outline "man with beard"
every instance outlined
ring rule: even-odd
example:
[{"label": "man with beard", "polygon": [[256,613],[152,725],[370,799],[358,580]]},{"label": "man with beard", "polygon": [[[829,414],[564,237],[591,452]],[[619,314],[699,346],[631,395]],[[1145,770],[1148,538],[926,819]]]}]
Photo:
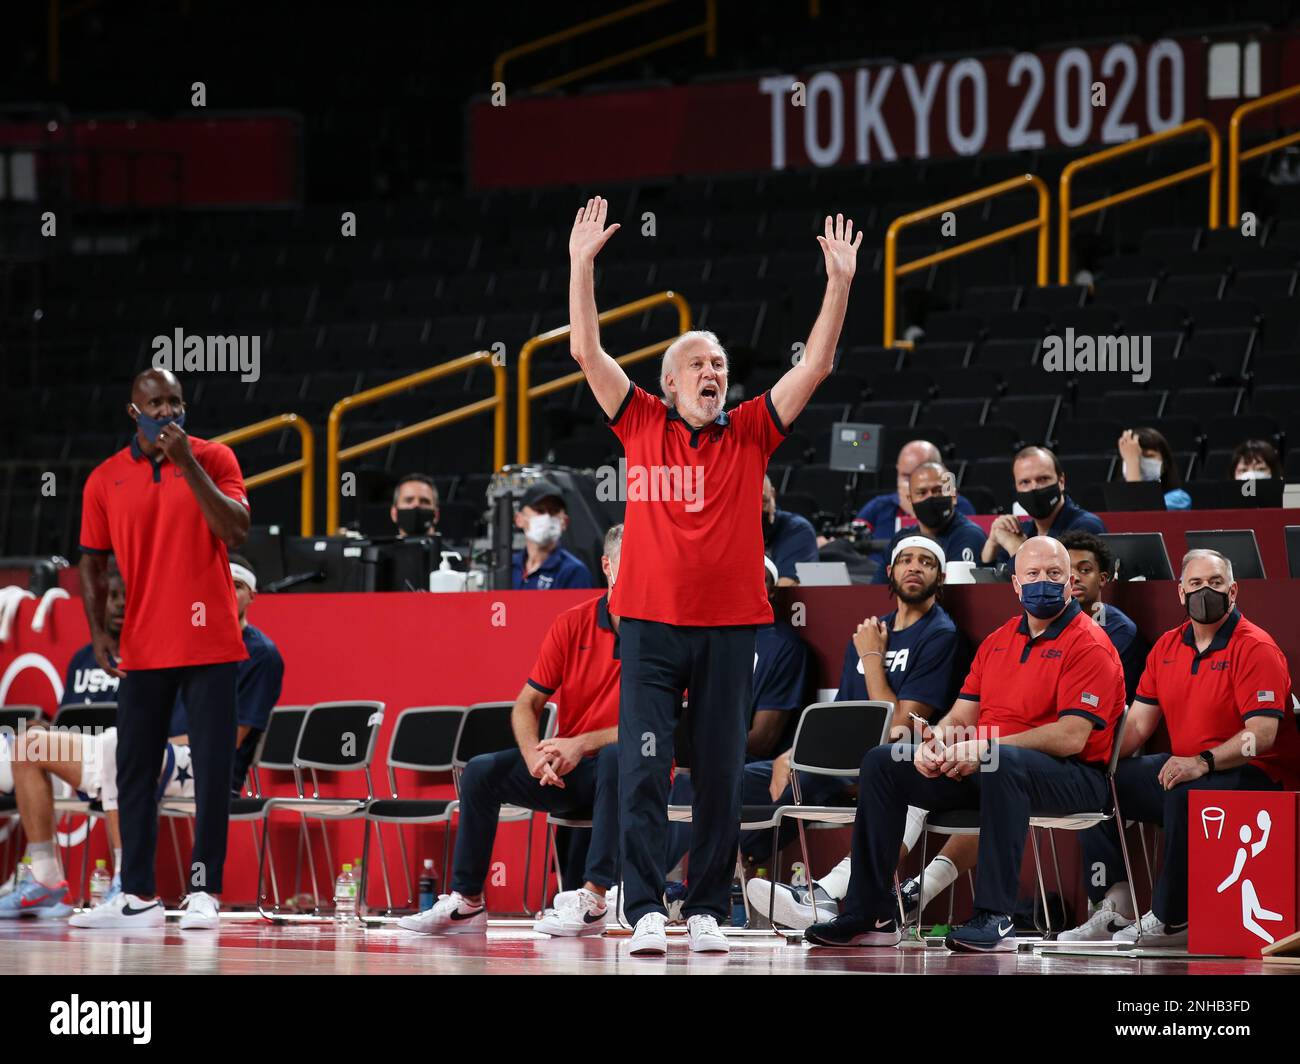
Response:
[{"label": "man with beard", "polygon": [[[896,737],[911,735],[910,713],[929,719],[952,700],[961,640],[954,621],[937,602],[946,569],[945,551],[931,539],[913,534],[894,544],[889,569],[889,586],[897,601],[896,609],[880,618],[868,617],[857,629],[847,647],[837,701],[880,700],[895,705],[889,733]],[[815,920],[812,899],[805,890],[755,877],[745,888],[752,908],[764,914],[770,911],[781,926],[805,928]],[[744,804],[793,803],[789,750],[775,761],[754,763],[746,767]],[[833,916],[850,880],[850,859],[847,855],[829,874],[812,883],[819,917]],[[800,775],[800,793],[805,804],[831,804],[848,799],[855,783],[836,777]],[[771,832],[759,831],[742,835],[741,850],[752,862],[769,859]],[[905,854],[919,837],[921,813],[912,814],[903,844]],[[796,828],[792,822],[783,827],[782,846]],[[927,895],[944,888],[933,888],[927,877]]]},{"label": "man with beard", "polygon": [[[954,477],[940,462],[932,461],[917,465],[908,479],[908,497],[921,534],[939,543],[949,561],[978,562],[986,538],[983,531],[958,510]],[[891,548],[905,537],[917,534],[918,528],[900,529],[891,540]],[[884,568],[877,573],[876,582],[885,583],[887,575]]]},{"label": "man with beard", "polygon": [[777,509],[775,489],[766,475],[763,482],[763,526],[765,549],[778,570],[777,587],[798,585],[797,564],[819,561],[816,532],[811,523],[802,515]]},{"label": "man with beard", "polygon": [[957,952],[1013,951],[1016,947],[1014,913],[1030,817],[1105,809],[1108,796],[1106,769],[1125,695],[1119,656],[1103,632],[1069,596],[1073,579],[1068,552],[1057,540],[1038,535],[1017,550],[1013,586],[1023,610],[984,639],[951,710],[919,745],[904,743],[874,748],[865,755],[861,766],[850,885],[837,918],[808,927],[804,938],[814,945],[837,947],[895,947],[901,940],[893,881],[911,806],[931,811],[978,810],[980,835],[973,919],[948,934],[944,946]]},{"label": "man with beard", "polygon": [[1017,502],[1029,516],[1021,521],[1011,514],[1004,514],[993,520],[988,537],[982,548],[981,561],[986,565],[1004,563],[1017,552],[1026,540],[1035,536],[1048,536],[1059,539],[1066,531],[1081,531],[1099,534],[1107,531],[1098,516],[1077,505],[1066,493],[1066,476],[1056,455],[1044,446],[1030,446],[1022,449],[1013,460],[1013,475]]},{"label": "man with beard", "polygon": [[1121,759],[1114,784],[1123,817],[1163,827],[1163,852],[1150,909],[1137,923],[1132,893],[1126,880],[1119,837],[1113,820],[1082,833],[1080,839],[1092,915],[1079,928],[1061,933],[1061,941],[1111,941],[1155,947],[1179,947],[1187,945],[1188,817],[1189,793],[1194,790],[1230,791],[1296,789],[1300,784],[1300,737],[1291,718],[1291,686],[1286,658],[1271,636],[1243,616],[1237,607],[1239,592],[1230,560],[1214,550],[1197,549],[1184,555],[1178,593],[1189,620],[1162,635],[1151,650],[1131,708],[1124,738],[1124,756],[1135,752],[1152,734],[1163,715],[1172,752]]},{"label": "man with beard", "polygon": [[576,556],[558,545],[569,520],[562,490],[553,483],[541,481],[528,488],[522,499],[514,524],[525,533],[525,550],[514,552],[512,586],[514,590],[581,589],[593,587],[591,575],[586,565]]}]

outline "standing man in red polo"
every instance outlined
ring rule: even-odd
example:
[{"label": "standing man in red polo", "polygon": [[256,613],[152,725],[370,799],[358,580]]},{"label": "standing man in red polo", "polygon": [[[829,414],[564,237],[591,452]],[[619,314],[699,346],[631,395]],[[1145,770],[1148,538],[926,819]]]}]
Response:
[{"label": "standing man in red polo", "polygon": [[619,740],[621,830],[625,909],[635,924],[632,953],[666,953],[663,893],[668,830],[667,805],[674,732],[684,691],[689,688],[694,799],[689,891],[683,907],[693,950],[724,952],[729,948],[716,925],[729,911],[729,891],[736,855],[757,626],[773,622],[763,579],[762,482],[769,458],[832,367],[861,241],[850,219],[828,217],[819,237],[828,277],[824,301],[801,358],[771,390],[727,412],[728,356],[712,332],[685,332],[665,351],[661,371],[662,399],[632,385],[622,367],[601,347],[594,289],[594,260],[619,225],[605,226],[609,204],[598,196],[579,209],[570,238],[571,350],[625,451],[628,473],[624,562],[609,608],[623,618]]},{"label": "standing man in red polo", "polygon": [[[102,462],[88,478],[83,494],[80,576],[95,657],[103,669],[122,679],[118,694],[117,774],[123,851],[122,892],[115,900],[123,926],[159,926],[163,921],[163,905],[155,896],[154,868],[157,837],[157,774],[167,741],[170,716],[179,691],[187,708],[196,788],[195,840],[182,928],[216,928],[227,837],[232,761],[235,747],[237,663],[246,657],[227,552],[243,543],[251,522],[242,474],[230,448],[188,436],[183,428],[185,408],[180,382],[167,370],[150,369],[136,376],[127,410],[137,427],[129,446]],[[113,662],[113,640],[104,621],[108,554],[115,555],[127,587],[127,601],[118,662]]]},{"label": "standing man in red polo", "polygon": [[[1111,941],[1155,947],[1185,947],[1188,940],[1188,801],[1190,790],[1271,790],[1300,788],[1300,739],[1291,714],[1291,686],[1286,657],[1269,634],[1243,616],[1237,606],[1239,591],[1229,559],[1214,550],[1197,549],[1184,555],[1178,593],[1189,620],[1165,633],[1150,651],[1129,715],[1115,785],[1122,816],[1163,827],[1163,858],[1154,888],[1151,909],[1137,922],[1132,893],[1126,879],[1118,835],[1112,821],[1081,834],[1088,893],[1094,908],[1087,922],[1060,936],[1063,941]],[[1167,723],[1171,752],[1129,757],[1152,735],[1162,716]]]}]

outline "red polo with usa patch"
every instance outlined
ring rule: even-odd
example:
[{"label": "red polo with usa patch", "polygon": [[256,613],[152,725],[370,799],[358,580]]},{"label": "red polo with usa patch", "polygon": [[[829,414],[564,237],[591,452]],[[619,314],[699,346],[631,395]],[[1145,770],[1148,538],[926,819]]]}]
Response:
[{"label": "red polo with usa patch", "polygon": [[745,402],[698,430],[662,401],[634,384],[609,424],[626,449],[627,493],[620,572],[610,598],[610,609],[619,616],[683,626],[715,627],[771,624],[773,619],[765,588],[761,515],[762,485],[769,457],[790,431],[780,421],[768,392]]},{"label": "red polo with usa patch", "polygon": [[1239,733],[1247,721],[1261,715],[1279,720],[1276,741],[1268,751],[1249,762],[1288,790],[1300,787],[1300,738],[1291,710],[1291,687],[1286,658],[1271,636],[1235,610],[1226,618],[1204,651],[1196,649],[1194,627],[1190,620],[1162,635],[1150,652],[1134,700],[1159,706],[1168,730],[1173,755],[1188,758],[1218,746]]},{"label": "red polo with usa patch", "polygon": [[[126,589],[125,619],[119,641],[119,656],[122,670],[169,668],[245,660],[248,655],[242,639],[227,549],[209,527],[182,469],[163,456],[156,462],[143,453],[134,436],[129,446],[106,459],[90,475],[84,488],[80,541],[81,551],[115,555]],[[195,458],[222,494],[248,507],[242,474],[231,448],[190,436],[188,441]]]},{"label": "red polo with usa patch", "polygon": [[610,619],[607,596],[599,596],[558,614],[548,631],[527,683],[548,697],[558,693],[557,737],[566,738],[617,726],[621,670],[617,636]]},{"label": "red polo with usa patch", "polygon": [[1125,706],[1124,671],[1118,654],[1106,634],[1074,601],[1037,636],[1031,636],[1025,614],[1010,620],[987,637],[980,646],[958,698],[979,701],[978,727],[996,728],[1003,737],[1047,725],[1067,716],[1080,715],[1094,726],[1077,760],[1104,768],[1110,756],[1116,724]]}]

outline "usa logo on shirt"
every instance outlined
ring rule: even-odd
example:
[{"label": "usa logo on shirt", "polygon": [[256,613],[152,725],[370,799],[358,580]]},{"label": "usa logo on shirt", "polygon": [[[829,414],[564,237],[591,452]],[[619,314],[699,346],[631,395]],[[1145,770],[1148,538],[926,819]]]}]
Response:
[{"label": "usa logo on shirt", "polygon": [[1275,694],[1273,690],[1261,690],[1257,692],[1257,702],[1272,702],[1275,698]]},{"label": "usa logo on shirt", "polygon": [[1081,696],[1081,700],[1082,702],[1095,708],[1099,706],[1099,697],[1096,695],[1085,691]]}]

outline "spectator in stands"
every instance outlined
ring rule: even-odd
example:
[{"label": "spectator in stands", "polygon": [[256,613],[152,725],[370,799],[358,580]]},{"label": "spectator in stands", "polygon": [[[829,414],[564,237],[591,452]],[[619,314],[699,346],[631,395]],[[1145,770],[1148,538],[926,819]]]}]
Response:
[{"label": "spectator in stands", "polygon": [[1059,538],[1064,532],[1074,530],[1104,534],[1105,526],[1096,515],[1078,506],[1066,493],[1066,476],[1056,455],[1049,449],[1036,445],[1023,448],[1013,459],[1013,479],[1018,503],[1029,516],[1021,521],[1011,514],[1001,515],[994,520],[981,554],[982,563],[990,564],[1007,562],[1030,537],[1043,536]]},{"label": "spectator in stands", "polygon": [[[1190,791],[1278,790],[1300,788],[1300,736],[1293,724],[1291,686],[1286,658],[1272,637],[1243,616],[1237,606],[1240,592],[1230,560],[1213,550],[1196,549],[1184,555],[1178,593],[1189,619],[1160,637],[1150,654],[1128,717],[1115,784],[1120,814],[1126,819],[1162,826],[1165,846],[1150,909],[1137,923],[1132,892],[1126,878],[1114,820],[1081,834],[1082,862],[1093,913],[1081,926],[1060,936],[1063,941],[1105,940],[1156,947],[1177,947],[1187,944],[1188,808]],[[1131,757],[1155,731],[1163,715],[1168,729],[1171,752]]]},{"label": "spectator in stands", "polygon": [[1183,487],[1176,461],[1165,437],[1153,428],[1125,429],[1118,442],[1124,480],[1130,482],[1158,481],[1164,494],[1164,502],[1167,510],[1187,510],[1191,508],[1191,497]]},{"label": "spectator in stands", "polygon": [[515,552],[513,558],[512,588],[516,590],[537,590],[593,587],[592,577],[587,567],[579,558],[558,545],[569,520],[562,490],[550,481],[540,481],[527,488],[515,519],[516,526],[524,531],[526,543],[524,550]]},{"label": "spectator in stands", "polygon": [[[934,541],[914,533],[893,546],[889,584],[897,605],[888,615],[865,618],[847,644],[836,701],[881,700],[895,705],[890,727],[892,735],[911,734],[911,713],[930,720],[954,697],[961,640],[954,622],[938,603],[946,567],[945,551]],[[771,906],[776,921],[783,926],[805,928],[814,921],[812,900],[807,890],[754,877],[746,887],[751,906],[765,914]],[[789,748],[778,759],[745,767],[743,801],[747,805],[793,802]],[[833,916],[849,885],[850,863],[848,856],[827,875],[813,882],[819,917]],[[800,775],[800,796],[806,804],[830,804],[848,799],[853,784],[832,776]],[[758,862],[770,858],[771,831],[742,834],[741,848],[747,859]],[[932,862],[926,873],[927,899],[942,891],[958,875],[955,865],[950,879]],[[919,836],[921,813],[912,814],[903,846],[909,850]]]},{"label": "spectator in stands", "polygon": [[777,509],[775,489],[766,475],[763,482],[763,530],[766,553],[775,563],[779,574],[778,586],[798,585],[796,565],[802,562],[815,562],[819,560],[816,532],[808,519],[798,514]]},{"label": "spectator in stands", "polygon": [[[104,671],[95,659],[93,643],[87,643],[72,655],[67,668],[60,706],[104,702],[115,702],[121,679]],[[110,558],[107,575],[106,612],[106,627],[115,644],[120,635],[125,615],[126,594],[124,581],[115,561]]]},{"label": "spectator in stands", "polygon": [[[874,538],[888,540],[898,531],[903,520],[916,517],[909,494],[909,483],[912,472],[922,463],[942,463],[942,455],[934,444],[925,440],[913,440],[901,447],[896,460],[896,492],[874,497],[858,512],[858,518],[867,522]],[[959,513],[969,516],[975,512],[972,504],[964,496],[956,495],[956,508]],[[883,551],[879,562],[883,568],[886,563]]]},{"label": "spectator in stands", "polygon": [[[583,887],[557,896],[556,906],[533,925],[536,931],[561,938],[602,934],[607,917],[606,893],[613,885],[619,853],[618,760],[617,740],[620,678],[619,641],[620,618],[608,611],[608,592],[562,612],[550,627],[528,680],[517,697],[511,720],[517,747],[476,757],[467,764],[460,780],[460,820],[456,840],[451,893],[440,898],[430,910],[399,920],[403,929],[434,935],[486,934],[487,916],[483,888],[488,875],[500,811],[504,804],[574,816],[590,817],[593,823]],[[601,567],[612,589],[618,577],[623,528],[619,523],[606,532]],[[544,706],[558,692],[559,716],[555,739],[542,739],[537,731]]]},{"label": "spectator in stands", "polygon": [[439,513],[439,495],[433,478],[423,473],[409,473],[398,482],[394,489],[390,516],[399,537],[432,534],[436,529]]},{"label": "spectator in stands", "polygon": [[[894,536],[889,548],[905,537],[920,533],[938,542],[948,560],[979,562],[985,540],[984,531],[958,511],[955,478],[940,462],[925,462],[916,467],[909,478],[906,495],[919,526],[900,529]],[[885,569],[877,571],[876,582],[881,584],[888,579]]]},{"label": "spectator in stands", "polygon": [[947,949],[965,952],[1010,951],[1016,949],[1014,914],[1029,817],[1104,808],[1107,796],[1106,765],[1124,698],[1122,667],[1114,647],[1071,597],[1073,580],[1067,548],[1048,536],[1034,536],[1016,551],[1014,587],[1024,609],[983,641],[952,709],[920,745],[880,746],[868,752],[862,762],[850,884],[839,916],[805,930],[807,941],[822,946],[894,946],[901,940],[896,900],[891,889],[910,806],[936,811],[978,808],[980,825],[975,911],[971,920],[945,937]]},{"label": "spectator in stands", "polygon": [[1114,576],[1114,556],[1104,541],[1091,533],[1072,531],[1061,535],[1060,540],[1069,552],[1074,579],[1073,596],[1083,610],[1101,626],[1119,654],[1125,675],[1126,698],[1131,700],[1145,664],[1149,645],[1139,632],[1134,621],[1116,606],[1101,601],[1102,593]]},{"label": "spectator in stands", "polygon": [[1234,449],[1231,466],[1235,480],[1256,479],[1282,479],[1284,475],[1281,459],[1273,445],[1263,440],[1251,439],[1242,442]]}]

